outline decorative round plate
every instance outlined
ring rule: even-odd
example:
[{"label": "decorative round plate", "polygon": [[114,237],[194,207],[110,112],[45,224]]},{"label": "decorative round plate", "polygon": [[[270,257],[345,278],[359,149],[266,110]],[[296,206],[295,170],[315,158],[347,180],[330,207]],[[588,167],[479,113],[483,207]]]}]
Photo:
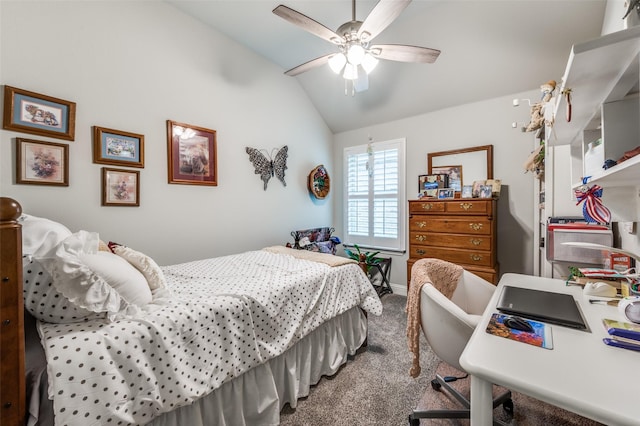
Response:
[{"label": "decorative round plate", "polygon": [[316,198],[320,199],[324,199],[328,194],[330,190],[330,178],[326,169],[323,165],[319,165],[313,169],[309,175],[308,182],[308,186],[309,190]]}]

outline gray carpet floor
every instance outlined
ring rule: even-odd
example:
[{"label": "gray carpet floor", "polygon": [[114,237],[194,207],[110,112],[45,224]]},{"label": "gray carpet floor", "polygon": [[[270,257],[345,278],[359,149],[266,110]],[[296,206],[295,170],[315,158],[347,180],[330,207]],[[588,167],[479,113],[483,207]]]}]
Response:
[{"label": "gray carpet floor", "polygon": [[[407,347],[405,306],[407,297],[391,294],[382,297],[384,309],[380,317],[369,315],[368,347],[363,348],[332,377],[325,377],[311,389],[309,396],[300,400],[296,409],[292,409],[287,405],[281,413],[281,426],[313,426],[317,425],[346,426],[393,426],[408,425],[408,416],[415,408],[454,408],[454,404],[445,393],[434,391],[429,384],[436,372],[445,374],[458,374],[452,367],[440,362],[429,348],[425,340],[421,337],[421,358],[422,374],[417,378],[411,378],[408,372],[411,365],[411,356]],[[571,425],[590,426],[599,424],[519,394],[514,393],[515,415],[513,419],[501,412],[501,408],[496,408],[496,415],[516,425]],[[468,425],[469,421],[422,420],[421,425]],[[455,382],[455,386],[468,395],[468,379]]]}]

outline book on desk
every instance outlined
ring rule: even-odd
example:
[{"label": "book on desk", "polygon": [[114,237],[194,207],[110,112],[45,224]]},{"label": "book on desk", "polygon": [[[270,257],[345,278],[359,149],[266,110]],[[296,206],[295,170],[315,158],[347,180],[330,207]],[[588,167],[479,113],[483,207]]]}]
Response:
[{"label": "book on desk", "polygon": [[604,318],[603,320],[603,324],[608,333],[611,337],[603,339],[605,344],[631,350],[640,351],[640,325],[627,322]]}]

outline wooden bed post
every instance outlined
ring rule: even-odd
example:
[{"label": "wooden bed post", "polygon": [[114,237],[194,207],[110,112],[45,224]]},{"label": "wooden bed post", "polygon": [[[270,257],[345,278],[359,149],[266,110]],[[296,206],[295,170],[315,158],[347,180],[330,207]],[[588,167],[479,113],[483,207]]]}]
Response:
[{"label": "wooden bed post", "polygon": [[21,226],[17,221],[23,210],[18,202],[10,198],[0,197],[0,423],[4,426],[16,426],[24,424],[25,401],[24,330],[24,310],[23,306]]}]

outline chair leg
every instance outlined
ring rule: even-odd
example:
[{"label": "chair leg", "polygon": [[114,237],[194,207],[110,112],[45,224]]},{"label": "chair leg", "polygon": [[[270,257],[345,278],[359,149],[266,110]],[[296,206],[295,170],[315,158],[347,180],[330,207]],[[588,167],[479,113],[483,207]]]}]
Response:
[{"label": "chair leg", "polygon": [[[432,382],[432,386],[437,390],[442,387],[446,389],[448,393],[454,397],[464,408],[451,410],[436,409],[432,410],[414,410],[409,416],[409,424],[412,426],[419,426],[421,419],[461,419],[470,418],[470,401],[454,388],[439,375],[436,375],[436,379]],[[513,404],[510,391],[507,391],[493,400],[493,408],[503,405],[506,411],[513,415]],[[506,426],[509,424],[494,419],[493,426]],[[435,381],[438,385],[433,385]]]}]

